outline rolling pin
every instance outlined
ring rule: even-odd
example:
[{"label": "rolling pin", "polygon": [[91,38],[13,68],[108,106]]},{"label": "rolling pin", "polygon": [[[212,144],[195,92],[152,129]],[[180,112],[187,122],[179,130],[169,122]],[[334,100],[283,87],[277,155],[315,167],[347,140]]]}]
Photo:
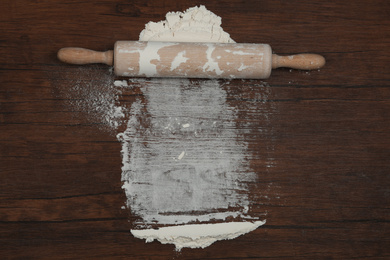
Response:
[{"label": "rolling pin", "polygon": [[152,42],[132,41],[116,41],[114,49],[104,52],[99,52],[81,48],[70,47],[59,50],[57,55],[60,60],[67,63],[80,65],[84,64],[99,63],[103,63],[114,67],[114,71],[117,76],[136,77],[175,77],[198,78],[229,78],[252,79],[267,79],[271,74],[271,70],[281,67],[305,70],[318,69],[325,65],[325,60],[323,56],[316,54],[301,54],[286,56],[280,56],[273,54],[270,45],[266,44],[216,43]]}]

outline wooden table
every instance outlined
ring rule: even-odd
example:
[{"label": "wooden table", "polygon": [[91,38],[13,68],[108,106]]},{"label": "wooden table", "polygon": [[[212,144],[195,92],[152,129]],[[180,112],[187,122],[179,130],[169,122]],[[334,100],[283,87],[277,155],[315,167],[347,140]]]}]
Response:
[{"label": "wooden table", "polygon": [[[116,40],[135,40],[148,21],[161,21],[168,11],[182,11],[200,3],[192,1],[48,1],[2,0],[0,7],[0,259],[258,259],[262,258],[331,259],[390,258],[389,206],[390,202],[390,91],[388,66],[390,61],[390,1],[357,1],[208,1],[206,7],[223,18],[223,28],[238,42],[269,43],[277,54],[310,52],[323,54],[327,60],[326,66],[319,71],[306,72],[276,69],[261,89],[268,94],[261,100],[252,100],[268,110],[267,124],[260,115],[251,125],[266,128],[263,134],[247,136],[249,152],[265,160],[250,160],[250,168],[258,174],[257,189],[252,189],[253,214],[266,212],[267,224],[248,234],[232,240],[218,242],[204,249],[185,249],[176,254],[173,246],[136,239],[129,232],[135,217],[121,208],[126,198],[121,186],[121,146],[116,137],[122,126],[114,131],[91,111],[89,95],[81,90],[103,86],[108,74],[106,66],[94,65],[83,69],[60,63],[56,58],[57,49],[67,46],[79,46],[99,50],[111,49]],[[228,98],[231,106],[238,106],[243,102],[238,96],[252,96],[248,85],[260,82],[232,80]],[[118,102],[130,106],[143,93],[131,91],[120,94]]]}]

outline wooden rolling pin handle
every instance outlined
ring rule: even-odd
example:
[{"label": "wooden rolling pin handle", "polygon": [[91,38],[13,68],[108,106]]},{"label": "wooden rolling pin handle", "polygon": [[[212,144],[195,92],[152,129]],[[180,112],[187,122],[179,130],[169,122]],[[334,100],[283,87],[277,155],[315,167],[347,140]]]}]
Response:
[{"label": "wooden rolling pin handle", "polygon": [[279,56],[273,53],[272,58],[272,68],[274,69],[282,67],[284,67],[303,70],[308,70],[319,69],[325,65],[325,59],[323,56],[316,54],[301,54],[286,56]]},{"label": "wooden rolling pin handle", "polygon": [[66,63],[80,65],[96,63],[101,63],[106,64],[112,66],[113,64],[113,51],[111,50],[104,52],[100,52],[82,48],[72,47],[66,47],[68,48],[63,48],[58,51],[57,56],[59,60]]}]

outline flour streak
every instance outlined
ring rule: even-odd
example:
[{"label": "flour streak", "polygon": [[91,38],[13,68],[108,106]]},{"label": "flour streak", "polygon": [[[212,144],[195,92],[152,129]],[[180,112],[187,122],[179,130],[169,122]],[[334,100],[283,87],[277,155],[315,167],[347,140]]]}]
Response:
[{"label": "flour streak", "polygon": [[[207,80],[195,84],[186,79],[160,79],[141,87],[146,99],[146,108],[147,114],[140,112],[140,103],[133,104],[132,115],[126,131],[118,137],[125,143],[123,153],[129,155],[131,159],[125,163],[122,180],[129,200],[128,205],[134,212],[142,217],[146,224],[158,223],[160,224],[187,223],[189,214],[194,216],[190,220],[199,220],[196,215],[204,216],[208,213],[217,211],[227,213],[212,216],[215,218],[225,219],[230,216],[236,217],[242,214],[232,214],[231,208],[239,208],[243,209],[249,205],[247,194],[239,191],[246,191],[245,182],[254,181],[257,176],[253,173],[248,173],[245,161],[247,145],[243,142],[237,142],[236,137],[239,133],[235,124],[237,117],[235,110],[226,104],[226,93],[221,87],[219,82],[215,80]],[[143,128],[141,122],[147,122],[148,128]],[[191,127],[185,128],[181,127],[187,124]],[[170,220],[166,215],[173,215]]]}]

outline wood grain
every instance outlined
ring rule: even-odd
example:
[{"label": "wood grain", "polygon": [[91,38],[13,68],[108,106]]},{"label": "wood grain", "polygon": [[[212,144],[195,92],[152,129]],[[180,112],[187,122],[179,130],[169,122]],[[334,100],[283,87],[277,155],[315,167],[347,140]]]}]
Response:
[{"label": "wood grain", "polygon": [[[60,1],[17,1],[5,0],[0,2],[0,146],[0,259],[258,259],[262,258],[325,259],[386,259],[390,257],[389,225],[390,99],[389,71],[390,51],[390,2],[381,0],[365,1],[243,1],[239,0],[209,1],[206,7],[223,18],[223,28],[238,42],[269,43],[276,53],[284,55],[306,52],[318,53],[326,56],[327,64],[321,71],[306,72],[283,69],[274,70],[264,89],[267,93],[266,99],[258,100],[250,91],[252,82],[230,81],[228,101],[231,106],[240,106],[244,100],[256,103],[269,112],[267,122],[260,116],[252,122],[253,128],[245,137],[256,160],[251,161],[251,168],[259,174],[259,182],[251,188],[254,213],[267,212],[267,224],[255,231],[231,241],[221,241],[205,249],[185,249],[176,254],[173,247],[155,242],[147,244],[128,233],[135,217],[120,208],[126,199],[121,187],[121,147],[115,136],[116,132],[110,131],[99,120],[68,104],[81,101],[76,97],[65,95],[77,80],[87,80],[92,77],[103,82],[107,67],[78,68],[60,63],[56,58],[56,52],[64,46],[78,46],[102,51],[111,49],[116,40],[135,40],[147,21],[161,21],[167,11],[181,11],[200,3],[192,1]],[[123,93],[119,101],[129,106],[137,98],[143,98],[139,90]],[[271,163],[261,158],[272,159],[273,167],[264,168]],[[260,127],[265,128],[261,135],[255,133]]]}]

